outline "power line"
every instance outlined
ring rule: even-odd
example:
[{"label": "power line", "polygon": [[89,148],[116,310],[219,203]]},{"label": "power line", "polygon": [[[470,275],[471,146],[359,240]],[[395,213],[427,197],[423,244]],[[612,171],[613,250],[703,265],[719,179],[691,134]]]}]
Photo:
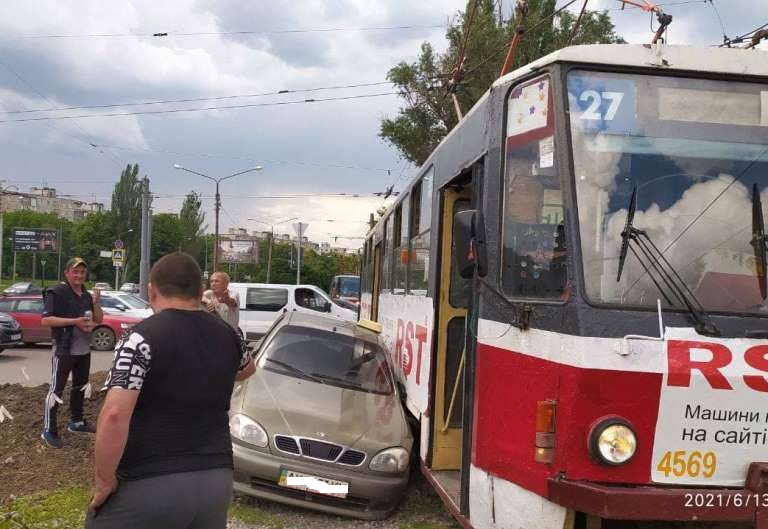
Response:
[{"label": "power line", "polygon": [[[0,64],[7,70],[12,73],[15,77],[29,88],[40,97],[52,104],[50,100],[36,89],[32,84],[24,79],[17,71],[4,61],[0,60]],[[118,166],[122,167],[122,162],[112,153],[108,151],[106,153],[100,149],[100,154],[106,154],[110,160]],[[59,131],[75,140],[84,143],[90,147],[97,148],[93,143],[73,135],[67,134],[63,131]],[[74,124],[85,136],[92,140],[94,138],[75,121]],[[59,130],[54,124],[45,124],[53,130]]]},{"label": "power line", "polygon": [[356,32],[402,30],[447,28],[448,24],[439,24],[435,25],[420,25],[386,26],[354,27],[309,28],[274,30],[255,30],[233,31],[203,32],[170,32],[136,33],[85,34],[59,34],[37,35],[21,35],[15,37],[19,39],[68,39],[91,38],[139,38],[143,37],[156,38],[202,36],[262,35],[315,33],[344,32]]},{"label": "power line", "polygon": [[398,95],[398,92],[384,92],[382,93],[365,94],[361,95],[299,100],[279,102],[216,106],[181,109],[149,110],[145,111],[123,112],[100,114],[87,114],[68,116],[46,116],[5,120],[0,120],[0,123],[10,123],[36,121],[42,121],[66,119],[78,119],[100,117],[116,117],[155,114],[155,115],[164,114],[206,111],[278,106],[347,100],[352,100],[379,97],[391,95]]},{"label": "power line", "polygon": [[376,86],[393,84],[389,81],[376,82],[300,89],[291,90],[287,89],[276,91],[246,94],[206,97],[180,99],[154,100],[137,102],[121,103],[59,107],[54,107],[42,109],[19,110],[13,111],[0,111],[0,113],[9,114],[18,114],[75,110],[108,108],[165,104],[225,100],[243,98],[260,97],[293,93],[300,93],[352,88]]}]

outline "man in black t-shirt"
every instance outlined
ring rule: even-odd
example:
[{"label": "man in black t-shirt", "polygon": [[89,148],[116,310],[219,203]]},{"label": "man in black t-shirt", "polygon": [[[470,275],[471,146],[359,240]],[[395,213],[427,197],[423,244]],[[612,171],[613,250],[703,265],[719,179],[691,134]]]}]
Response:
[{"label": "man in black t-shirt", "polygon": [[67,262],[64,271],[66,282],[58,285],[45,294],[44,309],[41,320],[41,325],[51,327],[53,346],[52,369],[52,378],[45,402],[43,439],[51,448],[61,448],[63,443],[58,434],[57,419],[57,411],[68,377],[72,373],[72,387],[70,393],[70,403],[71,419],[67,429],[71,432],[82,433],[94,433],[94,428],[84,420],[83,409],[85,394],[89,390],[90,354],[91,332],[95,325],[102,322],[103,314],[100,304],[100,293],[97,289],[93,297],[84,287],[87,271],[87,265],[83,259],[76,257]]},{"label": "man in black t-shirt", "polygon": [[201,271],[195,260],[186,254],[174,253],[161,258],[150,271],[149,296],[155,314],[135,326],[116,346],[114,362],[105,385],[108,392],[98,420],[95,450],[95,488],[86,523],[88,529],[111,529],[135,527],[145,529],[224,529],[232,490],[233,466],[228,413],[234,382],[248,377],[256,370],[250,356],[236,332],[223,320],[200,309]]}]

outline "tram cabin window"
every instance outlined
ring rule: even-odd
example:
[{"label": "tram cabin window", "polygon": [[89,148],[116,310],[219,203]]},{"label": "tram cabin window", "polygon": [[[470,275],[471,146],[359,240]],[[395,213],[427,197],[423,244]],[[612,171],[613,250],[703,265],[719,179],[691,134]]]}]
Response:
[{"label": "tram cabin window", "polygon": [[511,297],[554,299],[563,299],[567,280],[566,265],[566,245],[562,189],[557,164],[550,77],[544,76],[514,87],[507,98],[507,113],[502,273],[502,290]]}]

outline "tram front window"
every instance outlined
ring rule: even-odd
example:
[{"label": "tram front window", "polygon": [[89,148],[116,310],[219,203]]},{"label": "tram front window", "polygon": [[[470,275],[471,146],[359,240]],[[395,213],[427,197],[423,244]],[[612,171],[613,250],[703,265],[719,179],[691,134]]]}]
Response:
[{"label": "tram front window", "polygon": [[586,294],[592,302],[652,307],[665,296],[631,250],[620,278],[617,282],[618,259],[630,198],[636,188],[637,206],[633,226],[645,231],[707,311],[750,313],[768,315],[768,306],[762,298],[752,240],[753,187],[761,198],[765,217],[768,204],[768,84],[591,72],[575,70],[567,75],[572,143]]}]

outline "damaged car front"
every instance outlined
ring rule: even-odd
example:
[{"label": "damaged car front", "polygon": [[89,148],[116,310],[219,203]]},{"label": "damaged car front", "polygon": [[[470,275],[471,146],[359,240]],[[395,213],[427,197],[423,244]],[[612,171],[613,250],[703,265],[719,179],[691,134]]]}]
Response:
[{"label": "damaged car front", "polygon": [[397,506],[407,485],[413,440],[390,368],[377,335],[354,324],[320,316],[292,313],[285,315],[264,339],[256,358],[257,372],[234,392],[230,422],[235,466],[235,490],[252,496],[337,514],[367,519],[380,519],[389,515]]}]

